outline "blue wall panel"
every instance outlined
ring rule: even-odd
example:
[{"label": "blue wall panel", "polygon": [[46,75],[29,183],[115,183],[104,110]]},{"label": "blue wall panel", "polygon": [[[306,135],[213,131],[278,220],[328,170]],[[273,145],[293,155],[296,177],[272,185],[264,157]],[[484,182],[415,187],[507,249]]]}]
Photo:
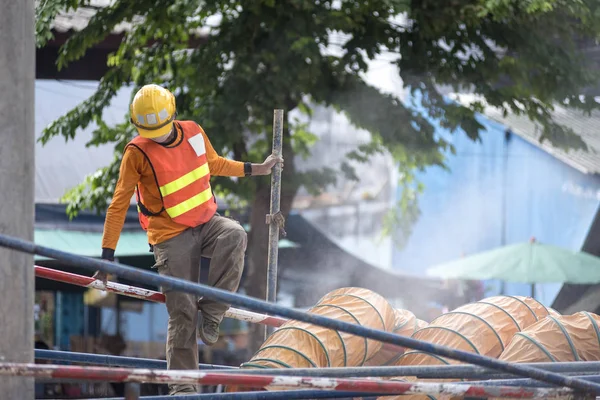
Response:
[{"label": "blue wall panel", "polygon": [[[510,135],[511,139],[505,144],[505,127],[480,116],[480,121],[486,128],[481,142],[472,142],[462,131],[452,134],[438,126],[436,132],[452,142],[457,150],[455,155],[448,154],[449,171],[433,166],[417,176],[426,187],[420,201],[421,215],[406,246],[393,251],[393,266],[400,270],[424,275],[426,269],[437,264],[500,246],[529,240],[533,236],[539,241],[575,250],[580,249],[593,219],[600,200],[600,179],[582,173],[514,134]],[[549,305],[560,288],[560,284],[537,285],[538,299]],[[530,295],[530,287],[525,284],[507,284],[508,294]],[[497,293],[491,289],[487,295]]]},{"label": "blue wall panel", "polygon": [[82,336],[84,329],[84,312],[83,293],[74,293],[57,291],[55,294],[56,313],[55,324],[55,345],[61,350],[70,350],[70,336]]}]

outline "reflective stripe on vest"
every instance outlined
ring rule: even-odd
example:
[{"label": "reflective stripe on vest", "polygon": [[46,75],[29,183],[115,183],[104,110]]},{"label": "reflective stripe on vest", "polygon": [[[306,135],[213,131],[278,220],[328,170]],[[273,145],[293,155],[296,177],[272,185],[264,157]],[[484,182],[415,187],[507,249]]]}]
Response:
[{"label": "reflective stripe on vest", "polygon": [[176,205],[168,208],[167,207],[166,211],[171,218],[175,218],[195,208],[212,199],[212,191],[210,187],[209,188],[196,195],[191,198]]},{"label": "reflective stripe on vest", "polygon": [[160,187],[160,191],[163,197],[165,197],[181,189],[206,176],[209,174],[209,168],[207,163],[177,179]]}]

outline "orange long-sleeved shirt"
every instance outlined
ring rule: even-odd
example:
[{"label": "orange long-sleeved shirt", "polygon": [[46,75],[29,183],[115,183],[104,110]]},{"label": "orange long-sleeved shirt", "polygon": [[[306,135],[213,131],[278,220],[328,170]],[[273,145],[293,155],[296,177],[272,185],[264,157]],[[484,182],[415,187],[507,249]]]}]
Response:
[{"label": "orange long-sleeved shirt", "polygon": [[[137,184],[141,185],[144,195],[144,205],[152,212],[156,212],[162,208],[162,200],[150,164],[140,150],[133,146],[128,146],[125,151],[121,162],[119,176],[111,203],[107,210],[102,241],[102,248],[115,250],[117,245],[128,209]],[[218,155],[212,146],[203,129],[199,126],[204,139],[208,166],[212,176],[231,176],[240,177],[244,176],[244,166],[243,162],[229,160]],[[147,234],[149,244],[157,244],[177,235],[189,227],[174,222],[164,210],[161,214],[150,218]],[[177,136],[170,144],[155,144],[169,147],[175,147],[182,143],[183,135],[179,126],[175,123]]]}]

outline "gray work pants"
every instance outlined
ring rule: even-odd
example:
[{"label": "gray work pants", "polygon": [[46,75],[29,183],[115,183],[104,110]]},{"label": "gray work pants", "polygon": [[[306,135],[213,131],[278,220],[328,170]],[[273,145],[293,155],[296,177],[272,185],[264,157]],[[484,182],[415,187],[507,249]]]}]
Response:
[{"label": "gray work pants", "polygon": [[[177,236],[154,246],[155,268],[162,275],[198,282],[199,278],[201,256],[211,259],[208,280],[208,284],[214,287],[234,292],[238,289],[243,270],[245,252],[247,244],[247,236],[242,226],[233,220],[216,214],[206,224],[186,230]],[[208,318],[220,323],[230,305],[205,299],[201,300],[199,305],[197,296],[177,291],[163,290],[166,298],[166,305],[169,316],[166,349],[167,369],[198,369],[198,346],[197,342],[198,306],[204,318]],[[169,394],[197,392],[197,385],[169,385]]]}]

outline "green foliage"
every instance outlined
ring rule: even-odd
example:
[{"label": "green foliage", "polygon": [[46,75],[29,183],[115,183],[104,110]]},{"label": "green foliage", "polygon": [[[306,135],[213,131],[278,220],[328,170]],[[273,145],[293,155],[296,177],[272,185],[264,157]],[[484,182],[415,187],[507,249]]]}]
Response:
[{"label": "green foliage", "polygon": [[292,135],[291,134],[292,147],[294,154],[300,157],[305,160],[309,157],[311,152],[311,148],[318,140],[318,136],[308,130],[310,125],[306,122],[301,122],[298,118],[294,118],[293,125],[291,129]]},{"label": "green foliage", "polygon": [[94,173],[86,176],[83,182],[68,191],[62,199],[68,201],[67,208],[67,213],[69,218],[73,218],[82,210],[90,209],[95,210],[106,209],[112,196],[112,190],[116,184],[118,176],[120,163],[120,155],[116,154],[111,165],[99,169]]},{"label": "green foliage", "polygon": [[46,43],[54,38],[51,28],[56,16],[62,11],[67,12],[78,7],[80,2],[79,0],[57,0],[53,1],[45,0],[37,0],[35,12],[36,20],[36,43],[38,47],[43,47]]},{"label": "green foliage", "polygon": [[[95,94],[45,129],[42,143],[57,135],[72,139],[77,129],[95,123],[99,125],[90,144],[116,143],[115,163],[91,176],[66,196],[72,213],[84,207],[104,209],[116,180],[121,149],[133,132],[126,122],[113,129],[102,124],[102,112],[123,84],[134,88],[152,82],[164,85],[176,93],[179,118],[196,120],[204,127],[219,153],[259,163],[270,151],[273,108],[297,109],[310,116],[313,104],[328,105],[344,113],[355,126],[371,131],[374,140],[347,155],[349,160],[365,163],[377,152],[388,151],[399,165],[403,193],[398,212],[388,217],[388,228],[399,225],[405,238],[418,214],[418,196],[423,187],[413,179],[415,170],[431,166],[445,167],[445,153],[455,151],[449,142],[434,132],[432,119],[452,132],[464,132],[469,138],[479,141],[482,127],[475,118],[482,108],[481,102],[466,107],[449,101],[441,95],[441,86],[478,94],[489,104],[510,112],[528,116],[543,127],[542,139],[564,148],[586,148],[585,143],[572,131],[555,124],[549,117],[555,103],[588,111],[598,106],[592,98],[579,96],[585,86],[596,84],[598,77],[577,48],[582,38],[597,38],[600,0],[454,0],[443,2],[416,0],[331,1],[323,0],[258,0],[251,2],[173,0],[167,5],[152,0],[118,0],[95,15],[87,28],[73,34],[60,50],[59,68],[80,57],[123,21],[133,23],[117,51],[109,59],[110,68]],[[382,54],[393,57],[405,86],[417,103],[405,103],[368,85],[362,77],[368,69],[368,61]],[[302,160],[318,142],[301,121],[286,121],[286,170]],[[359,179],[349,161],[338,167],[293,174],[289,186],[308,185],[314,192],[335,181],[340,172],[350,178]],[[88,1],[44,0],[37,5],[38,46],[51,39],[50,22],[59,9],[85,6]],[[217,178],[214,185],[221,195],[236,195],[244,202],[251,199],[259,181]],[[220,14],[220,21],[198,46],[199,31]],[[336,33],[346,38],[341,44]],[[328,44],[336,51],[324,50]],[[404,14],[406,22],[398,22]]]}]

